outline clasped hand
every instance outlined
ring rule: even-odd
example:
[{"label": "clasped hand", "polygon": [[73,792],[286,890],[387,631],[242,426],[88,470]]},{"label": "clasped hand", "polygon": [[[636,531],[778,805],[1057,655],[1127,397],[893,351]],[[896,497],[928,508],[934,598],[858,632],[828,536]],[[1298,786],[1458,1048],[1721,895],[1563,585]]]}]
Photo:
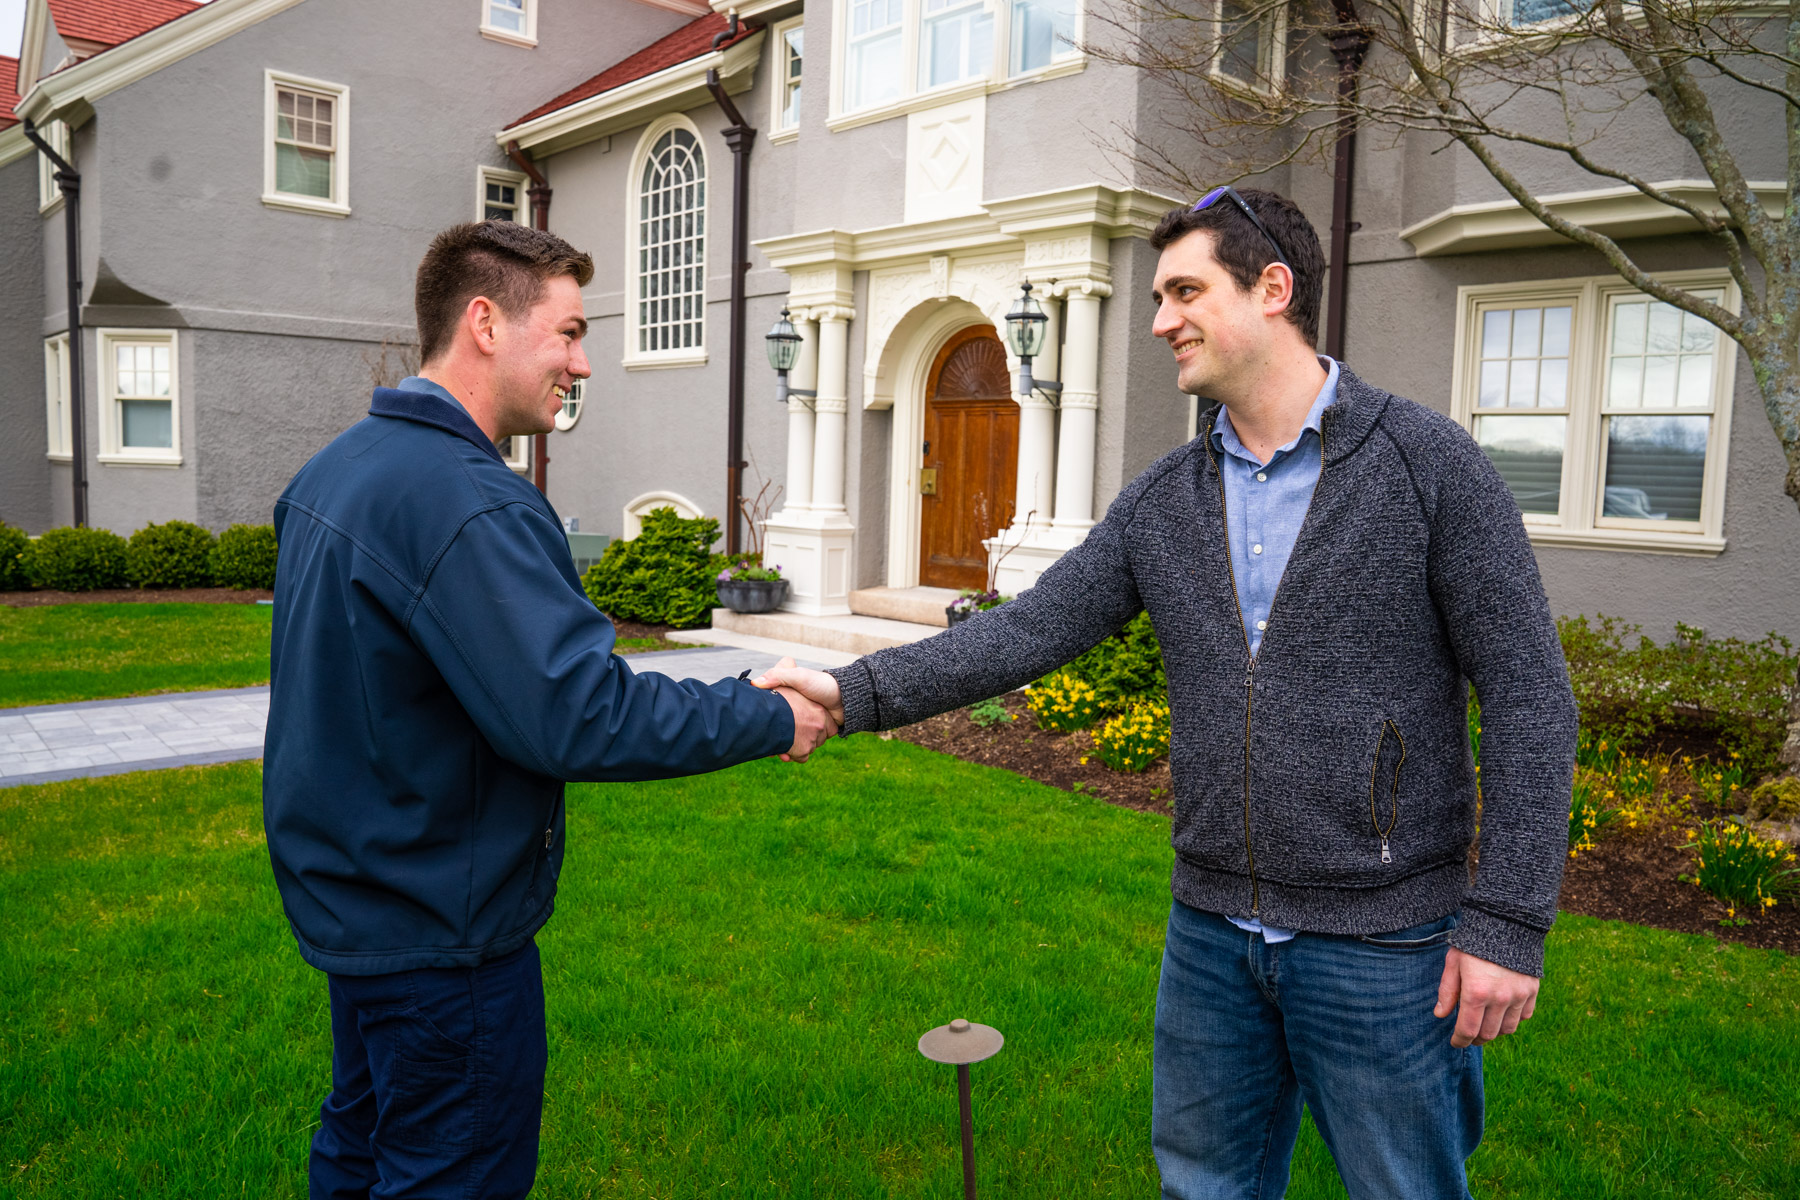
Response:
[{"label": "clasped hand", "polygon": [[797,667],[793,658],[787,657],[754,682],[755,686],[775,691],[786,699],[794,711],[795,739],[792,749],[780,756],[783,761],[804,762],[813,751],[840,731],[843,719],[842,701],[836,680],[825,672]]}]

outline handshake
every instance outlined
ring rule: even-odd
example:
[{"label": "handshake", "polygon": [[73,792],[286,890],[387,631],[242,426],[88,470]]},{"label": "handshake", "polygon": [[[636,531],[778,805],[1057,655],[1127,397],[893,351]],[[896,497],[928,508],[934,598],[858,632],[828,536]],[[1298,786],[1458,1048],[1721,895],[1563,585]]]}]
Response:
[{"label": "handshake", "polygon": [[795,733],[793,746],[780,756],[783,761],[804,762],[813,751],[840,731],[844,716],[840,691],[836,679],[825,672],[797,667],[793,658],[788,657],[753,682],[755,686],[775,691],[785,699],[793,710]]}]

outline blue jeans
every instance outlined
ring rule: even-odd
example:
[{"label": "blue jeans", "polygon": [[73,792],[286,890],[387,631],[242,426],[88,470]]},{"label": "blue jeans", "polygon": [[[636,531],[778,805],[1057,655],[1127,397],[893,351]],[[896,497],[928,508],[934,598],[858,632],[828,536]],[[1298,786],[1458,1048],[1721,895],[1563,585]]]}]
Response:
[{"label": "blue jeans", "polygon": [[311,1200],[394,1200],[431,1197],[523,1197],[531,1190],[536,1173],[547,1050],[541,967],[535,942],[476,968],[419,970],[374,976],[329,975],[333,1041],[333,1089],[322,1107],[309,1158]]},{"label": "blue jeans", "polygon": [[1451,1047],[1455,1017],[1432,1016],[1454,916],[1396,932],[1362,937],[1304,933],[1273,947],[1218,915],[1172,905],[1156,1010],[1152,1138],[1165,1196],[1175,1200],[1273,1200],[1284,1195],[1304,1104],[1329,1148],[1351,1200],[1467,1200],[1465,1162],[1481,1139],[1484,1108],[1480,1049]]}]

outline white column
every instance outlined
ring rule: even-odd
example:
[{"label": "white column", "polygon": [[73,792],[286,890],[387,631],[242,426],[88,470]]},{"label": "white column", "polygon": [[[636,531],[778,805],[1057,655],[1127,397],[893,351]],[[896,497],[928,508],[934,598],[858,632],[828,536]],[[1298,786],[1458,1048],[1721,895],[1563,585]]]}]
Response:
[{"label": "white column", "polygon": [[[1016,396],[1021,407],[1018,452],[1015,510],[1011,529],[1005,539],[1009,545],[1021,538],[1027,528],[1047,527],[1053,514],[1055,466],[1055,407],[1035,390],[1031,396]],[[1052,299],[1044,308],[1048,318],[1043,352],[1033,360],[1033,376],[1055,380],[1059,378],[1059,346],[1060,306]]]},{"label": "white column", "polygon": [[845,512],[845,441],[847,409],[848,317],[841,309],[825,308],[818,311],[818,362],[812,508],[817,512]]},{"label": "white column", "polygon": [[[809,508],[812,500],[815,445],[815,423],[811,400],[792,396],[788,401],[788,444],[786,482],[783,512],[796,512]],[[818,341],[816,324],[802,316],[795,316],[795,329],[803,338],[794,368],[790,372],[790,387],[802,390],[816,390],[818,370]]]},{"label": "white column", "polygon": [[1067,531],[1084,530],[1093,524],[1093,497],[1099,378],[1100,301],[1111,290],[1100,284],[1085,283],[1069,288],[1065,303],[1066,336],[1062,367],[1061,419],[1056,474],[1054,525]]}]

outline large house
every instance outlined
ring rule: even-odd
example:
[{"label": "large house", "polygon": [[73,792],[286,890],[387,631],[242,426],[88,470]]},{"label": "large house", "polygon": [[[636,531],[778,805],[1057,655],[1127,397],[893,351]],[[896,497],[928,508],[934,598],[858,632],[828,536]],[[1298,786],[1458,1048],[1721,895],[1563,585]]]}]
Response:
[{"label": "large house", "polygon": [[[549,192],[548,226],[595,255],[587,349],[595,371],[536,463],[553,504],[584,531],[630,537],[643,513],[665,505],[730,521],[733,495],[781,488],[764,547],[793,582],[783,633],[861,613],[921,616],[952,587],[1027,586],[1088,529],[1136,472],[1195,433],[1198,404],[1177,392],[1167,348],[1151,337],[1149,228],[1177,200],[1114,146],[1162,131],[1154,82],[1080,51],[1096,0],[749,0],[711,12],[685,0],[478,0],[358,5],[336,0],[31,0],[15,107],[71,147],[83,179],[81,322],[91,521],[126,532],[152,519],[260,520],[297,464],[361,412],[375,362],[406,339],[410,270],[434,228],[488,211],[527,220],[527,191]],[[1487,445],[1518,496],[1556,611],[1617,614],[1665,635],[1681,619],[1720,635],[1800,634],[1800,527],[1754,381],[1729,340],[1626,287],[1592,254],[1545,233],[1464,159],[1359,143],[1344,356],[1365,378],[1450,413]],[[0,132],[0,240],[16,312],[0,334],[0,404],[22,433],[1,447],[0,517],[36,529],[68,520],[63,235],[52,178],[15,128]],[[1533,186],[1624,237],[1658,271],[1734,296],[1719,255],[1670,213],[1553,172]],[[1050,320],[1032,375],[1056,385],[1021,397],[1004,321],[1028,281]],[[1633,133],[1653,178],[1694,176],[1673,133],[1653,122]],[[1297,166],[1269,178],[1329,230],[1330,176]],[[762,343],[785,310],[801,340],[784,405]],[[1257,25],[1255,63],[1287,53],[1275,22]],[[1775,141],[1754,178],[1786,177]],[[98,12],[139,14],[145,30],[91,19]]]}]

